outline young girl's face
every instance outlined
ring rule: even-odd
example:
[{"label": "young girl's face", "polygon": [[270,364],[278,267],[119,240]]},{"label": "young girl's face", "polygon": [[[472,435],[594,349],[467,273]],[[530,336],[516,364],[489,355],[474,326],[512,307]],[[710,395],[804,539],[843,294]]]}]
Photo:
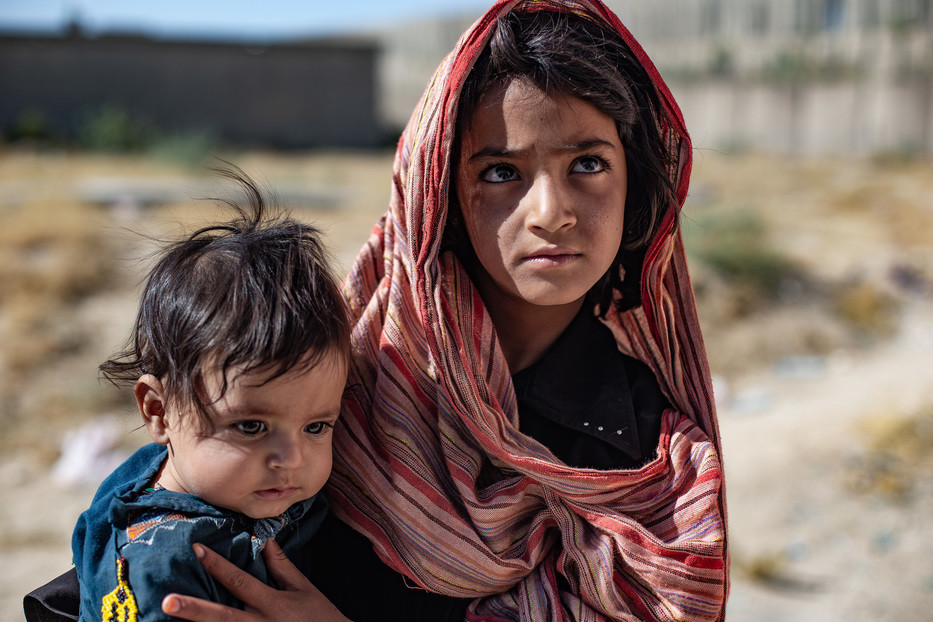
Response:
[{"label": "young girl's face", "polygon": [[466,228],[482,269],[474,278],[487,305],[576,305],[612,265],[621,243],[627,184],[625,155],[614,120],[591,104],[573,96],[549,95],[527,81],[516,79],[482,98],[462,138],[455,184]]},{"label": "young girl's face", "polygon": [[[257,518],[279,515],[294,503],[311,497],[321,489],[329,476],[332,464],[332,431],[338,416],[347,373],[344,357],[331,350],[314,366],[287,373],[263,384],[270,374],[259,370],[237,376],[228,370],[228,387],[222,398],[206,407],[213,426],[208,430],[191,411],[181,416],[169,406],[164,440],[170,445],[169,457],[157,481],[166,488],[197,495],[209,503]],[[206,376],[204,390],[208,396],[219,396],[222,378],[217,372]]]}]

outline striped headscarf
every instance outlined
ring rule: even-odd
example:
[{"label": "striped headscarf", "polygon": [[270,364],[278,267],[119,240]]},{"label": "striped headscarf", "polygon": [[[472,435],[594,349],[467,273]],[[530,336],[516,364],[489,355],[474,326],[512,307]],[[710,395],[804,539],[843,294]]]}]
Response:
[{"label": "striped headscarf", "polygon": [[[597,0],[504,0],[497,3],[465,33],[434,75],[398,145],[389,210],[374,228],[343,285],[355,323],[349,396],[334,441],[334,469],[328,490],[336,515],[369,538],[383,561],[425,589],[446,595],[475,598],[468,617],[475,620],[723,620],[727,587],[728,561],[720,446],[709,373],[675,213],[686,198],[692,151],[679,109],[649,59],[614,14]],[[668,163],[678,200],[647,250],[641,284],[642,307],[605,316],[621,351],[648,364],[674,407],[663,414],[658,458],[637,471],[606,471],[568,467],[539,443],[519,431],[515,391],[490,318],[476,289],[453,253],[440,251],[447,213],[457,104],[461,86],[500,16],[514,10],[567,10],[590,15],[619,33],[653,79],[661,102],[662,133],[672,160]]]}]

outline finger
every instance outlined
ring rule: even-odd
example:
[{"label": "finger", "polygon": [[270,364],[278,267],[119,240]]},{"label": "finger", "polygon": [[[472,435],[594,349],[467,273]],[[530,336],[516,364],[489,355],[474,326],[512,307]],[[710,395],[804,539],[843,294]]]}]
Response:
[{"label": "finger", "polygon": [[241,601],[250,605],[256,609],[262,609],[262,604],[274,597],[275,589],[265,584],[207,547],[200,544],[194,544],[193,549],[200,562],[211,575]]},{"label": "finger", "polygon": [[258,622],[262,619],[255,614],[232,608],[213,602],[193,597],[176,594],[168,594],[162,601],[161,605],[162,611],[170,616],[194,622]]},{"label": "finger", "polygon": [[307,578],[288,558],[277,542],[273,539],[269,539],[264,547],[263,554],[269,572],[279,586],[286,590],[306,589],[311,583]]}]

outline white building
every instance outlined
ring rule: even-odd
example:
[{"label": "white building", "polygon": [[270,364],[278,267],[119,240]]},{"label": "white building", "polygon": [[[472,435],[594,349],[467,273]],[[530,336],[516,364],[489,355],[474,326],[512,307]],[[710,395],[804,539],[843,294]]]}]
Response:
[{"label": "white building", "polygon": [[[761,149],[804,154],[840,152],[866,154],[897,150],[933,152],[933,0],[607,0],[609,5],[640,41],[676,95],[698,147]],[[389,126],[402,127],[435,66],[476,15],[457,20],[399,25],[378,33],[385,48],[381,67],[383,115]]]}]

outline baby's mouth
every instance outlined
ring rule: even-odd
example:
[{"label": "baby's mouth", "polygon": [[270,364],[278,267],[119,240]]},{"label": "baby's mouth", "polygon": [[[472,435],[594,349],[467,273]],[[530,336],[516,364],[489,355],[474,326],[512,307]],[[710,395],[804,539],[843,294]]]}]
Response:
[{"label": "baby's mouth", "polygon": [[295,487],[281,487],[279,488],[274,488],[259,490],[254,493],[263,500],[277,500],[285,498],[295,493],[298,489]]}]

